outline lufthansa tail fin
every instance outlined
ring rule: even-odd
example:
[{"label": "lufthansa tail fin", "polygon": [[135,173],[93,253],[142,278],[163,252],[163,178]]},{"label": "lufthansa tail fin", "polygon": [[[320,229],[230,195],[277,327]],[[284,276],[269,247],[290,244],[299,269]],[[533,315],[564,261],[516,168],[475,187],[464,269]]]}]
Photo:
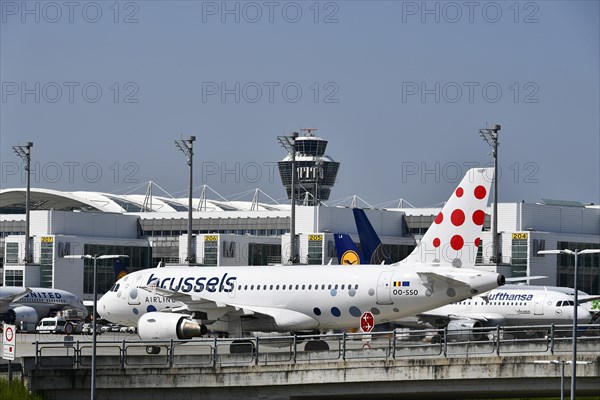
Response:
[{"label": "lufthansa tail fin", "polygon": [[115,276],[115,282],[116,282],[120,279],[128,274],[128,270],[127,270],[125,265],[121,259],[116,257],[113,261],[114,270]]},{"label": "lufthansa tail fin", "polygon": [[362,264],[364,263],[364,259],[362,254],[358,248],[352,240],[348,234],[340,234],[336,233],[334,236],[336,250],[339,264],[342,265],[351,265]]},{"label": "lufthansa tail fin", "polygon": [[493,178],[493,168],[473,168],[468,171],[445,205],[412,253],[400,263],[415,264],[423,264],[469,268],[474,267],[478,248],[481,242],[480,237],[485,218],[485,212]]},{"label": "lufthansa tail fin", "polygon": [[356,224],[365,261],[370,264],[391,264],[391,258],[385,249],[363,209],[354,208],[353,211]]}]

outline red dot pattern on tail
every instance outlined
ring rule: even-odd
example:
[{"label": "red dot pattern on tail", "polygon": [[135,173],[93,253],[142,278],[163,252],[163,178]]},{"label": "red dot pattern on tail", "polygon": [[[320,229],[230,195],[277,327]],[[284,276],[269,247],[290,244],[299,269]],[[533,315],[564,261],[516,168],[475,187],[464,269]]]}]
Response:
[{"label": "red dot pattern on tail", "polygon": [[450,243],[450,244],[453,249],[458,251],[459,250],[464,246],[464,239],[459,235],[455,235],[451,238]]},{"label": "red dot pattern on tail", "polygon": [[465,219],[465,215],[463,211],[459,209],[457,209],[452,212],[451,217],[452,224],[456,226],[460,226],[464,223]]},{"label": "red dot pattern on tail", "polygon": [[[450,215],[449,222],[451,222],[454,227],[462,227],[466,222],[470,223],[470,221],[466,221],[466,216],[464,211],[459,208],[455,208]],[[455,234],[450,238],[449,243],[451,248],[457,251],[461,250],[465,244],[465,238],[459,234]],[[485,216],[485,212],[480,209],[474,211],[471,217],[472,223],[478,226],[482,226],[484,224]],[[487,189],[481,185],[477,185],[473,191],[473,195],[476,199],[481,200],[487,196]],[[435,224],[439,225],[443,225],[445,217],[441,211],[434,220]],[[455,191],[454,195],[458,198],[462,198],[466,192],[462,187],[458,187]],[[435,237],[432,242],[434,248],[439,248],[442,244],[442,240],[445,238]],[[470,241],[472,240],[477,248],[481,242],[480,238],[466,238]]]},{"label": "red dot pattern on tail", "polygon": [[487,192],[487,191],[484,186],[478,185],[474,190],[474,194],[476,198],[480,200],[484,198],[486,196]]},{"label": "red dot pattern on tail", "polygon": [[479,226],[483,225],[485,217],[485,212],[482,210],[476,210],[473,214],[472,219],[475,224]]}]

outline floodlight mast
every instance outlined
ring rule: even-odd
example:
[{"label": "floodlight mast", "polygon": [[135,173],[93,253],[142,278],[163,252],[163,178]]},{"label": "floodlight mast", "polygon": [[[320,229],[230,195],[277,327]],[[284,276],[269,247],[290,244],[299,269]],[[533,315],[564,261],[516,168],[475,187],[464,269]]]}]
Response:
[{"label": "floodlight mast", "polygon": [[187,158],[187,164],[189,167],[188,212],[187,246],[187,256],[186,260],[189,266],[196,263],[195,254],[193,250],[192,243],[193,234],[192,227],[192,222],[193,218],[192,211],[192,203],[193,177],[193,143],[196,139],[196,137],[191,135],[188,139],[176,140],[175,143],[178,148],[182,151]]},{"label": "floodlight mast", "polygon": [[298,132],[292,132],[290,136],[278,136],[277,138],[280,143],[288,152],[291,157],[291,210],[290,235],[290,257],[289,261],[293,264],[298,264],[298,259],[296,246],[295,223],[295,214],[296,192],[296,168],[295,164],[296,156],[296,140],[298,136]]},{"label": "floodlight mast", "polygon": [[587,249],[580,251],[577,249],[574,250],[566,249],[557,250],[542,250],[537,252],[537,254],[556,254],[554,255],[562,254],[566,254],[574,256],[574,301],[573,314],[572,337],[572,358],[571,362],[572,364],[571,387],[571,400],[576,400],[576,367],[578,363],[576,359],[577,357],[577,328],[578,308],[579,304],[578,297],[578,256],[588,254],[600,254],[600,249]]},{"label": "floodlight mast", "polygon": [[31,152],[32,142],[28,142],[23,146],[13,146],[13,151],[25,162],[26,180],[26,218],[25,239],[24,256],[23,261],[25,264],[33,262],[30,249],[30,174]]},{"label": "floodlight mast", "polygon": [[501,128],[500,124],[496,124],[491,128],[479,129],[480,136],[492,147],[492,155],[494,159],[494,175],[493,180],[494,186],[492,226],[492,255],[493,259],[491,260],[498,267],[500,263],[499,248],[499,241],[497,225],[498,224],[497,219],[498,211],[497,213],[498,199],[498,160],[499,132]]}]

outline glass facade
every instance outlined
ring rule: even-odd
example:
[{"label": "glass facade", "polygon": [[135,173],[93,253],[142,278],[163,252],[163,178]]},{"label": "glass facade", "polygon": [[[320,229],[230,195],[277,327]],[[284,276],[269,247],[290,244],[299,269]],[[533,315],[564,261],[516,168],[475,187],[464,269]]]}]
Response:
[{"label": "glass facade", "polygon": [[[131,272],[152,267],[151,262],[152,258],[151,247],[111,245],[84,244],[84,254],[97,255],[127,255],[130,257],[122,259],[130,273]],[[115,282],[114,268],[112,259],[107,259],[103,260],[97,260],[97,293],[106,293]],[[85,294],[93,294],[93,273],[94,259],[84,259],[84,275],[83,290]]]},{"label": "glass facade", "polygon": [[5,263],[10,264],[18,264],[19,260],[18,253],[18,249],[19,243],[10,242],[6,244],[6,256]]},{"label": "glass facade", "polygon": [[323,235],[309,235],[308,247],[307,264],[310,265],[322,265],[323,245]]},{"label": "glass facade", "polygon": [[22,287],[23,285],[23,271],[19,270],[7,270],[5,273],[6,281],[5,279],[4,285],[8,287],[9,286],[13,286]]},{"label": "glass facade", "polygon": [[527,266],[528,244],[528,238],[517,238],[513,234],[512,243],[511,266],[512,277],[525,277],[527,274]]},{"label": "glass facade", "polygon": [[203,264],[207,266],[217,266],[218,258],[218,240],[210,241],[205,239],[204,244],[204,259]]},{"label": "glass facade", "polygon": [[54,242],[53,237],[42,237],[41,243],[40,260],[40,287],[47,288],[53,288],[53,272],[54,250]]},{"label": "glass facade", "polygon": [[[600,294],[600,254],[578,255],[578,289],[587,293],[596,295]],[[574,256],[567,254],[557,254],[557,286],[570,287],[574,287]],[[575,250],[596,249],[600,248],[599,244],[570,242],[557,242],[557,250]]]},{"label": "glass facade", "polygon": [[281,262],[281,245],[276,244],[250,243],[248,247],[248,265],[267,265]]}]

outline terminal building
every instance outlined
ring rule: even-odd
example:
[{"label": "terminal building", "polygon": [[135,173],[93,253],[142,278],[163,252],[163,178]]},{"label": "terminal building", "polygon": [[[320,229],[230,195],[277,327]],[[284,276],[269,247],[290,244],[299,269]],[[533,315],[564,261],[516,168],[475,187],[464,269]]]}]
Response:
[{"label": "terminal building", "polygon": [[[92,300],[94,259],[77,259],[72,256],[118,254],[130,256],[125,262],[130,271],[184,262],[187,257],[188,199],[154,196],[150,191],[145,195],[122,195],[94,192],[69,192],[32,188],[30,195],[30,245],[32,262],[25,264],[25,188],[0,190],[0,275],[3,285],[51,287],[72,291],[84,300]],[[537,255],[538,250],[600,248],[600,206],[568,201],[543,200],[538,203],[499,203],[498,208],[498,224],[500,259],[492,264],[491,208],[487,210],[477,264],[478,268],[497,271],[508,277],[546,276],[531,284],[573,287],[574,258],[567,255]],[[198,266],[279,265],[286,269],[290,259],[290,205],[260,202],[258,194],[252,201],[209,200],[203,192],[202,196],[193,200],[192,243]],[[309,134],[296,140],[302,144],[295,155],[304,169],[297,173],[302,186],[296,190],[295,226],[300,264],[338,264],[333,233],[349,233],[355,242],[359,241],[351,207],[328,207],[321,202],[328,199],[340,165],[324,153],[328,142]],[[439,213],[440,208],[387,208],[364,210],[394,262],[400,261],[409,254]],[[600,294],[600,254],[579,255],[578,284],[580,289],[590,294]],[[112,260],[97,260],[99,294],[107,291],[115,281]],[[282,181],[291,199],[289,156],[279,163]]]}]

